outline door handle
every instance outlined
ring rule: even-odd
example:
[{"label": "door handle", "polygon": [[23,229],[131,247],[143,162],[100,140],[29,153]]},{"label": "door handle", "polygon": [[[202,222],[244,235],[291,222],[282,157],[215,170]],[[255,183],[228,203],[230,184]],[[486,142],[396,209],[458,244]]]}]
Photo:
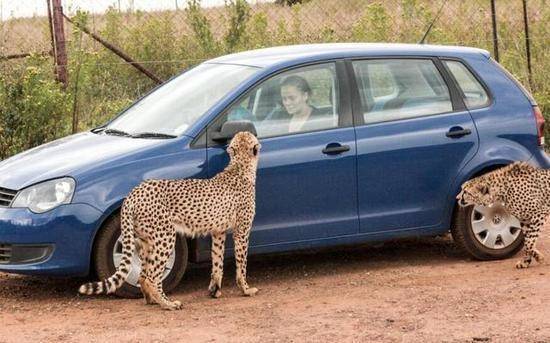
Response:
[{"label": "door handle", "polygon": [[342,145],[338,143],[330,143],[321,151],[325,154],[333,155],[331,154],[339,154],[350,150],[350,146],[346,145]]},{"label": "door handle", "polygon": [[457,127],[459,128],[453,130],[453,128],[446,133],[446,136],[452,138],[460,137],[471,134],[471,130],[469,129],[464,129],[460,127]]}]

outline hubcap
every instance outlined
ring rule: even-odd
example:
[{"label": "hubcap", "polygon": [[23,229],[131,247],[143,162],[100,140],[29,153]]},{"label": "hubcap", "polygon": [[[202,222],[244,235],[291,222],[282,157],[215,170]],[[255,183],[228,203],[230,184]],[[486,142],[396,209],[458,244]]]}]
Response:
[{"label": "hubcap", "polygon": [[[140,287],[138,280],[141,270],[141,261],[138,255],[138,251],[134,251],[131,261],[131,269],[126,281],[129,284],[136,287]],[[123,256],[122,251],[122,237],[119,237],[114,246],[113,253],[113,260],[116,269],[120,264],[121,260]],[[174,266],[175,260],[175,247],[167,262],[165,270],[162,279],[163,281],[168,275]]]},{"label": "hubcap", "polygon": [[521,226],[519,220],[513,216],[509,214],[503,206],[499,204],[495,204],[487,207],[476,205],[472,211],[471,220],[471,225],[474,235],[479,242],[486,247],[492,249],[502,249],[507,247],[516,241],[521,232]]}]

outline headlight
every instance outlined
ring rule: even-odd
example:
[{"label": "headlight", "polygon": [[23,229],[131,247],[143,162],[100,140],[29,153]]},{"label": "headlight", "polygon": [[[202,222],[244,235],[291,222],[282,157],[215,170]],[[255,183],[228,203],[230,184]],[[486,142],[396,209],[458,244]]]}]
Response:
[{"label": "headlight", "polygon": [[59,179],[53,180],[43,182],[27,188],[19,192],[12,203],[11,207],[29,208],[32,211],[36,213],[43,213],[52,209],[62,204],[66,204],[71,202],[75,187],[75,182],[72,178],[67,177]]}]

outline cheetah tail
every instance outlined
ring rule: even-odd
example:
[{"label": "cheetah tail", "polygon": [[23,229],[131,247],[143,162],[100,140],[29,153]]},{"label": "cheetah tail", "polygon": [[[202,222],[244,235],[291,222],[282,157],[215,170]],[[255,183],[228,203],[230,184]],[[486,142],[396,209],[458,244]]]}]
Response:
[{"label": "cheetah tail", "polygon": [[[131,261],[135,246],[134,224],[135,220],[133,215],[128,216],[127,213],[132,211],[126,206],[124,204],[121,213],[122,251],[122,257],[121,262],[114,274],[108,278],[102,281],[83,284],[79,289],[79,293],[84,295],[101,294],[107,294],[114,293],[117,289],[121,287],[126,280],[131,269]],[[124,218],[132,218],[129,220],[124,220]]]}]

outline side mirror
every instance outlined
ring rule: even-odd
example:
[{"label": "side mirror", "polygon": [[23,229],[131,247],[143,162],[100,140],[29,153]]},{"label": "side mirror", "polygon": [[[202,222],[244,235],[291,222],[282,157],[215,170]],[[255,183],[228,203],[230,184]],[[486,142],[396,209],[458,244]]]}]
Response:
[{"label": "side mirror", "polygon": [[229,140],[235,136],[238,132],[242,132],[244,131],[249,132],[257,136],[257,132],[255,127],[252,122],[247,120],[241,121],[231,121],[225,122],[219,132],[211,132],[210,137],[213,141],[220,142],[225,142]]}]

